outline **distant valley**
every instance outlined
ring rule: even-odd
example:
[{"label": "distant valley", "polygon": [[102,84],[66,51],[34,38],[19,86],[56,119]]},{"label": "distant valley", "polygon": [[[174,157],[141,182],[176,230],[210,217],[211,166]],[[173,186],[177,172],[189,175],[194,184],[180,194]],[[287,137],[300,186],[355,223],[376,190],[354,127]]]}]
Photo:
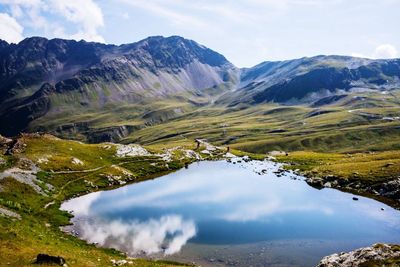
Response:
[{"label": "distant valley", "polygon": [[[334,142],[337,150],[356,149],[378,149],[380,140],[391,140],[400,133],[400,59],[386,60],[374,60],[341,56],[321,56],[274,62],[264,62],[251,68],[240,69],[231,63],[222,55],[193,41],[176,36],[165,38],[156,35],[135,43],[118,46],[58,39],[49,40],[41,37],[28,38],[17,44],[9,44],[2,41],[0,47],[0,135],[13,136],[23,132],[49,132],[61,137],[75,139],[95,143],[107,141],[128,143],[133,141],[146,144],[190,138],[203,137],[220,144],[228,144],[256,152],[264,152],[275,149],[295,150],[304,149],[330,150]],[[320,136],[325,131],[330,134]]]}]

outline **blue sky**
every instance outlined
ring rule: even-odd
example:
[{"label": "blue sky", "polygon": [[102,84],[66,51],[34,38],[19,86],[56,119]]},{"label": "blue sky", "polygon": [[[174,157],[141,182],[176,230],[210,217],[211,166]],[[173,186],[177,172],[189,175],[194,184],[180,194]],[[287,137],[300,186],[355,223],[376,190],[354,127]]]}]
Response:
[{"label": "blue sky", "polygon": [[38,0],[0,0],[0,38],[12,42],[17,42],[26,37],[33,36],[57,37],[80,40],[94,41],[117,44],[134,42],[152,35],[179,35],[196,41],[223,54],[238,67],[248,67],[267,60],[282,60],[322,54],[332,54],[349,55],[373,58],[389,58],[400,57],[400,0],[214,0]]}]

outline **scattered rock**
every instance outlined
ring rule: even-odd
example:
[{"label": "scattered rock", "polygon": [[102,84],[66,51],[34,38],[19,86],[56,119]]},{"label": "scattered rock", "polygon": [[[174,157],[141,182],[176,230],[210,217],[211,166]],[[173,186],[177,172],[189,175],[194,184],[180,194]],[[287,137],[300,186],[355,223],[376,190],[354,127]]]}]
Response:
[{"label": "scattered rock", "polygon": [[46,254],[38,254],[35,263],[38,264],[56,264],[61,266],[65,266],[66,262],[65,259],[59,256],[53,256]]},{"label": "scattered rock", "polygon": [[79,160],[81,159],[76,158],[72,158],[71,163],[75,165],[84,165],[83,161]]},{"label": "scattered rock", "polygon": [[351,198],[355,201],[358,201],[360,199],[356,197]]},{"label": "scattered rock", "polygon": [[252,159],[248,156],[243,156],[243,161],[246,162],[250,162],[251,160]]},{"label": "scattered rock", "polygon": [[282,174],[286,171],[282,169],[278,169],[278,170],[272,172],[278,176],[282,176]]},{"label": "scattered rock", "polygon": [[[201,145],[206,148],[202,151],[207,151],[211,154],[213,154],[215,152],[219,152],[223,150],[224,150],[225,153],[225,149],[221,147],[215,146],[211,144],[204,140],[200,139],[196,139],[196,143],[198,143],[198,145],[197,150]],[[205,153],[203,154],[207,154],[209,153]]]},{"label": "scattered rock", "polygon": [[132,261],[124,260],[116,260],[112,259],[111,262],[113,266],[121,266],[128,265],[132,265],[133,263]]},{"label": "scattered rock", "polygon": [[134,175],[128,170],[119,166],[113,165],[112,166],[112,167],[120,172],[124,175],[128,177],[130,177]]},{"label": "scattered rock", "polygon": [[21,216],[17,213],[4,208],[0,207],[0,216],[5,216],[15,218],[19,220],[21,219]]},{"label": "scattered rock", "polygon": [[179,149],[181,148],[179,147],[175,147],[173,148],[167,149],[163,152],[165,153],[157,154],[156,155],[156,156],[161,157],[162,160],[168,162],[172,161],[173,157],[174,150],[175,151]]},{"label": "scattered rock", "polygon": [[106,150],[108,150],[112,148],[112,146],[110,145],[103,145],[102,148]]},{"label": "scattered rock", "polygon": [[4,137],[0,135],[0,146],[7,146],[12,143],[13,140],[9,138]]},{"label": "scattered rock", "polygon": [[281,156],[286,155],[288,154],[284,151],[272,151],[268,152],[268,155],[271,156]]},{"label": "scattered rock", "polygon": [[7,148],[5,154],[10,155],[21,153],[24,151],[27,145],[23,142],[23,138],[18,138],[16,139],[6,139],[6,144]]},{"label": "scattered rock", "polygon": [[312,186],[319,189],[323,188],[325,183],[324,179],[317,177],[307,177],[305,181],[311,186]]},{"label": "scattered rock", "polygon": [[202,158],[199,154],[192,150],[184,150],[186,158],[193,158],[197,160],[201,160]]},{"label": "scattered rock", "polygon": [[44,209],[46,209],[50,206],[56,203],[54,202],[56,201],[52,201],[48,203],[44,206]]},{"label": "scattered rock", "polygon": [[209,151],[213,151],[221,149],[222,148],[217,147],[213,145],[212,145],[204,140],[200,139],[196,139],[196,143],[197,142],[201,145],[205,146],[205,149]]},{"label": "scattered rock", "polygon": [[229,153],[227,153],[223,156],[226,158],[232,158],[237,157],[233,154],[228,152]]},{"label": "scattered rock", "polygon": [[211,152],[208,150],[203,150],[201,151],[200,152],[200,153],[208,155],[211,155]]},{"label": "scattered rock", "polygon": [[117,157],[124,157],[129,156],[133,157],[138,156],[151,156],[151,152],[150,154],[146,149],[139,145],[135,144],[131,144],[129,145],[117,145],[117,149],[116,154]]},{"label": "scattered rock", "polygon": [[[315,173],[305,173],[306,177],[306,182],[310,185],[318,189],[326,187],[339,188],[343,188],[347,190],[357,191],[359,194],[366,193],[377,195],[387,198],[395,200],[400,200],[400,177],[386,182],[380,182],[372,184],[368,183],[364,183],[360,181],[349,180],[340,178],[333,175],[328,175],[322,178],[320,177],[314,177]],[[357,175],[358,173],[354,171],[353,175]]]},{"label": "scattered rock", "polygon": [[[26,184],[30,186],[37,192],[43,195],[46,195],[46,192],[38,185],[41,181],[38,180],[36,176],[37,173],[40,169],[29,160],[25,159],[20,159],[19,166],[4,170],[3,172],[0,172],[0,180],[9,177],[13,178],[18,181],[22,183]],[[50,187],[45,184],[47,188],[51,188],[51,185]]]},{"label": "scattered rock", "polygon": [[386,197],[399,200],[400,198],[400,178],[384,183],[380,184],[378,189],[377,187],[373,188],[378,191],[380,195]]},{"label": "scattered rock", "polygon": [[45,157],[38,158],[37,163],[40,164],[46,164],[50,161],[48,160],[52,157],[50,154],[49,156],[45,156]]},{"label": "scattered rock", "polygon": [[[346,253],[333,254],[329,256],[324,257],[316,267],[343,267],[364,266],[369,266],[368,263],[374,263],[372,266],[380,266],[383,261],[391,259],[400,257],[400,251],[398,246],[385,244],[376,244],[371,247],[363,248],[358,249],[354,251]],[[392,266],[398,266],[396,265],[389,265]]]}]

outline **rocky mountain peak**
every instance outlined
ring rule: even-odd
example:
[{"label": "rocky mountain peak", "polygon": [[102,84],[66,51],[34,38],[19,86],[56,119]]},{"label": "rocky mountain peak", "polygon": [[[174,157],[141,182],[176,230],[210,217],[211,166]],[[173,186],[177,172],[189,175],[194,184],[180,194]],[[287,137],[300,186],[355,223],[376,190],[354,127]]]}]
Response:
[{"label": "rocky mountain peak", "polygon": [[[88,110],[95,112],[118,105],[135,105],[144,101],[149,103],[177,99],[198,105],[212,104],[229,106],[252,105],[271,102],[291,104],[321,105],[335,101],[352,90],[370,90],[382,92],[400,87],[400,60],[375,60],[342,56],[319,56],[272,62],[264,62],[254,67],[239,70],[222,55],[194,41],[178,36],[151,36],[139,42],[117,46],[91,42],[35,37],[28,38],[17,44],[10,44],[0,40],[0,122],[10,127],[0,128],[0,133],[12,135],[22,130],[32,129],[36,119],[40,117],[45,122],[56,116],[60,117]],[[11,125],[14,119],[19,117],[20,125]]]},{"label": "rocky mountain peak", "polygon": [[0,39],[0,51],[4,48],[9,46],[8,42],[4,41],[5,40]]},{"label": "rocky mountain peak", "polygon": [[222,55],[197,43],[197,42],[178,36],[163,37],[161,36],[154,36],[145,39],[134,44],[134,49],[150,54],[157,64],[162,65],[172,65],[176,67],[183,67],[186,65],[191,63],[196,60],[204,64],[207,64],[214,67],[228,65],[233,67],[233,65]]}]

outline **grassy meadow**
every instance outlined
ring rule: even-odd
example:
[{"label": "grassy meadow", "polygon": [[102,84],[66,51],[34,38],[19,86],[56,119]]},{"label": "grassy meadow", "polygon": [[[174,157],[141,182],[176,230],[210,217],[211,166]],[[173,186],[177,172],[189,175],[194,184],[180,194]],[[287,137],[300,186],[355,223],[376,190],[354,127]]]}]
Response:
[{"label": "grassy meadow", "polygon": [[[39,126],[52,129],[57,125],[85,123],[93,130],[119,126],[130,126],[135,129],[118,141],[124,144],[135,143],[143,145],[152,155],[125,157],[116,157],[117,145],[109,143],[91,144],[59,139],[49,135],[25,135],[19,139],[24,144],[22,151],[1,158],[0,172],[12,167],[29,171],[33,164],[40,168],[36,178],[42,193],[37,192],[29,185],[8,176],[0,180],[0,207],[17,213],[21,218],[0,217],[0,262],[10,266],[24,266],[32,264],[38,252],[64,256],[69,266],[110,266],[111,259],[126,259],[125,255],[111,249],[98,248],[61,231],[59,227],[68,224],[71,215],[59,210],[61,203],[67,199],[94,191],[111,189],[126,184],[154,178],[178,169],[195,160],[184,156],[184,149],[195,149],[194,139],[203,138],[238,155],[249,155],[255,159],[264,159],[271,151],[286,151],[277,156],[278,161],[288,163],[287,167],[312,176],[334,175],[340,179],[359,181],[366,183],[379,183],[399,178],[400,172],[400,120],[395,118],[400,116],[399,92],[384,95],[365,92],[350,95],[333,104],[317,107],[301,105],[279,105],[270,103],[254,106],[244,106],[226,107],[210,104],[210,99],[196,99],[190,104],[175,100],[105,108],[100,111],[87,112],[83,115],[63,116],[36,120],[33,128]],[[56,132],[59,136],[83,141],[87,141],[88,132],[70,131]],[[131,266],[174,266],[178,263],[150,261],[134,259]],[[162,154],[171,152],[171,161],[167,162],[154,154]],[[210,156],[202,155],[204,159]]]}]

